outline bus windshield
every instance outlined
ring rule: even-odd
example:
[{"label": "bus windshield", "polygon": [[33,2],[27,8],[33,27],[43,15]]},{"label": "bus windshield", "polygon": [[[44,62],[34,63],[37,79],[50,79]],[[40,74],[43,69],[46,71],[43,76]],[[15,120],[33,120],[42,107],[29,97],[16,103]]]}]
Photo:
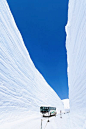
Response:
[{"label": "bus windshield", "polygon": [[56,108],[54,107],[40,107],[40,112],[42,113],[46,113],[50,111],[51,110],[56,110]]},{"label": "bus windshield", "polygon": [[40,107],[40,112],[44,113],[49,112],[49,107]]}]

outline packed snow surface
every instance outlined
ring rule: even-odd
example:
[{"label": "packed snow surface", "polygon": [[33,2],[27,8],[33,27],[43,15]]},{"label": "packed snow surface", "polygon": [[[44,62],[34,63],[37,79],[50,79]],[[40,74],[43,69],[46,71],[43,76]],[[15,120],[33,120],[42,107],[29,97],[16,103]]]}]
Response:
[{"label": "packed snow surface", "polygon": [[71,124],[70,124],[72,129],[86,129],[86,0],[69,0],[69,5],[68,18],[68,22],[66,28],[67,35],[66,42],[67,53],[68,69],[68,77],[69,91],[70,109],[70,120]]}]

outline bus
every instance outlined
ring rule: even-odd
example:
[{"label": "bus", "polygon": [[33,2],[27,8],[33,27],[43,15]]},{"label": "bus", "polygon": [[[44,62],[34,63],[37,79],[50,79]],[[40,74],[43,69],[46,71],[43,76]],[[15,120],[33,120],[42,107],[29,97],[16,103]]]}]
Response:
[{"label": "bus", "polygon": [[41,106],[40,109],[40,111],[43,115],[43,117],[47,117],[56,116],[56,107],[49,107]]}]

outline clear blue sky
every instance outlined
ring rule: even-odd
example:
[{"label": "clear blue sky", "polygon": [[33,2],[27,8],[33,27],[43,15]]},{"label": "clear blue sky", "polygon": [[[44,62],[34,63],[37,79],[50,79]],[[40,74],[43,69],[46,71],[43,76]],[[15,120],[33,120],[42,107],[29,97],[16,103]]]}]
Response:
[{"label": "clear blue sky", "polygon": [[65,30],[65,25],[67,24],[68,6],[68,0],[7,0],[8,3],[17,25],[21,33],[24,40],[26,46],[34,63],[36,67],[44,77],[45,79],[48,83],[56,92],[61,99],[65,99],[68,98],[68,88],[67,69],[67,54],[65,46],[66,35]]}]

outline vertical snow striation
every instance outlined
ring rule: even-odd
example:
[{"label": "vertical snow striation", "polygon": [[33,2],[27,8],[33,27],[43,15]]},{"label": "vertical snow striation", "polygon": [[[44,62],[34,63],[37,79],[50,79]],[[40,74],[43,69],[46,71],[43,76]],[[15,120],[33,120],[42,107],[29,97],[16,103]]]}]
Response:
[{"label": "vertical snow striation", "polygon": [[71,119],[71,128],[78,129],[86,129],[86,1],[84,0],[69,0],[69,7],[68,18],[68,22],[66,28],[67,35],[66,42],[67,53],[68,67],[68,74],[69,92],[70,107]]},{"label": "vertical snow striation", "polygon": [[17,28],[14,20],[7,3],[6,0],[0,0],[0,112],[2,115],[3,111],[5,113],[16,111],[29,111],[33,110],[37,112],[38,111],[39,113],[39,107],[42,105],[47,105],[56,106],[58,110],[63,109],[63,106],[61,101],[57,94],[54,91],[47,83],[42,76],[35,67],[33,63],[30,58],[29,54],[25,46],[22,38],[20,33]]}]

